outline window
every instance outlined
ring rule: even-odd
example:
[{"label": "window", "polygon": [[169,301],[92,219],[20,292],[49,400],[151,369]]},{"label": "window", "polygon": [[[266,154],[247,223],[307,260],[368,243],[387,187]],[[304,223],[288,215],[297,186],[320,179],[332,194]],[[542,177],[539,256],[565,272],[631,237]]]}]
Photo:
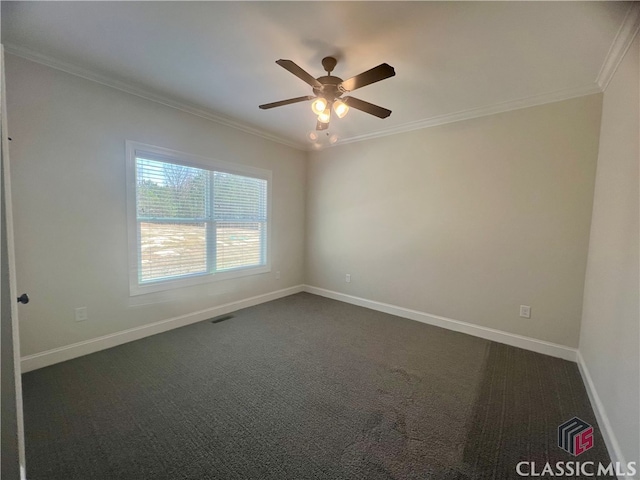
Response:
[{"label": "window", "polygon": [[132,295],[162,290],[227,278],[269,272],[268,252],[270,172],[249,167],[219,162],[133,142],[127,142],[128,207],[131,274],[130,289]]}]

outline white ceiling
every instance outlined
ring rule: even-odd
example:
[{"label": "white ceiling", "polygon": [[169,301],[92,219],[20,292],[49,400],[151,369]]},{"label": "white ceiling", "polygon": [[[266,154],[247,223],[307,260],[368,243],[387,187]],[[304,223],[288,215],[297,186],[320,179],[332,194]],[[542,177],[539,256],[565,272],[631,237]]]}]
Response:
[{"label": "white ceiling", "polygon": [[334,74],[345,79],[386,61],[396,69],[396,76],[356,91],[351,95],[393,110],[391,117],[382,120],[352,109],[344,119],[333,119],[330,131],[347,141],[596,92],[600,89],[597,82],[632,2],[112,2],[2,2],[2,39],[7,51],[193,111],[288,144],[305,146],[305,134],[316,126],[309,104],[301,103],[263,111],[257,105],[312,93],[309,86],[276,64],[275,59],[291,59],[314,76],[324,75],[320,60],[330,54],[340,59]]}]

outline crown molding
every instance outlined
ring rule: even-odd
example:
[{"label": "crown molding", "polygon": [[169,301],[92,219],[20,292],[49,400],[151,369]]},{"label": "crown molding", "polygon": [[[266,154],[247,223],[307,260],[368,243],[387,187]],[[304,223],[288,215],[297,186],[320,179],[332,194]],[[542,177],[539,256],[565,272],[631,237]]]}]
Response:
[{"label": "crown molding", "polygon": [[524,98],[461,111],[455,113],[436,116],[400,125],[371,133],[341,139],[335,146],[362,141],[375,138],[451,123],[487,116],[514,110],[566,100],[577,97],[600,93],[603,91],[595,82],[594,84]]},{"label": "crown molding", "polygon": [[[4,45],[7,53],[92,81],[167,106],[189,113],[213,122],[227,126],[268,140],[301,150],[313,151],[312,146],[307,143],[300,143],[216,114],[212,111],[184,103],[137,86],[132,85],[83,68],[13,44],[8,43]],[[586,86],[568,89],[461,111],[449,114],[441,115],[406,123],[374,132],[340,139],[338,143],[327,148],[411,131],[495,114],[602,92],[601,87],[596,83]],[[625,18],[625,23],[631,16],[632,10],[640,10],[631,8]],[[636,11],[635,21],[637,25],[638,16]],[[622,27],[620,31],[627,30]]]},{"label": "crown molding", "polygon": [[256,136],[300,150],[307,150],[306,144],[295,142],[264,130],[253,127],[217,114],[207,109],[188,104],[134,85],[124,82],[54,58],[11,43],[5,43],[4,46],[7,53],[92,81],[122,91],[202,118]]},{"label": "crown molding", "polygon": [[629,8],[625,17],[613,41],[608,53],[597,77],[596,81],[603,92],[607,87],[619,65],[634,39],[635,36],[640,28],[640,3],[633,3]]}]

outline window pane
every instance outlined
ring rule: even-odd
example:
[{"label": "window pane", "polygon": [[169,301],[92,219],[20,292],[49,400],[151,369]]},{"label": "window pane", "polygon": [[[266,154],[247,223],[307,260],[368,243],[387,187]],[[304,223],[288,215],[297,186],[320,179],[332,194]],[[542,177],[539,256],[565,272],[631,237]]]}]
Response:
[{"label": "window pane", "polygon": [[251,266],[255,266],[263,264],[263,243],[265,238],[266,224],[263,222],[217,222],[217,245],[216,249],[217,269],[218,271]]},{"label": "window pane", "polygon": [[[209,167],[195,163],[198,167],[183,165],[183,161],[198,161],[180,157],[180,153],[148,146],[132,149],[133,144],[127,144],[127,156],[134,161],[128,165],[135,180],[135,196],[128,196],[128,210],[137,219],[130,240],[136,240],[136,256],[138,275],[132,276],[131,291],[135,294],[171,288],[176,285],[193,285],[206,281],[209,275],[247,268],[237,275],[251,274],[255,268],[267,265],[267,248],[268,180],[270,172],[248,168],[246,175],[217,171],[215,160]],[[243,166],[237,165],[238,171],[243,173]]]},{"label": "window pane", "polygon": [[206,202],[209,174],[207,170],[140,158],[136,158],[136,164],[137,170],[136,174],[137,212],[138,218],[152,219],[161,218],[202,219],[206,216]]},{"label": "window pane", "polygon": [[223,172],[214,172],[214,218],[218,221],[228,222],[233,221],[248,221],[259,222],[266,221],[267,207],[267,181],[262,179],[242,176]]},{"label": "window pane", "polygon": [[203,273],[207,273],[206,238],[206,224],[202,223],[189,224],[185,223],[162,223],[140,222],[140,282],[146,282],[178,276]]}]

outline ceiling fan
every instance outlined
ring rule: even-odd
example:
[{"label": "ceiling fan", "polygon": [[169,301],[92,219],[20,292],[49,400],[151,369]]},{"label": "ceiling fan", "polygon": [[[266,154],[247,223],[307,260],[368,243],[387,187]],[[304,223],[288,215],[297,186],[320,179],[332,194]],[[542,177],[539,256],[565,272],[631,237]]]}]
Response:
[{"label": "ceiling fan", "polygon": [[357,89],[394,76],[395,72],[393,67],[385,63],[379,65],[360,74],[343,81],[340,77],[330,75],[338,62],[334,57],[325,57],[321,62],[328,75],[315,78],[308,73],[291,60],[277,59],[276,63],[298,77],[312,87],[314,95],[303,96],[266,104],[260,105],[259,109],[268,109],[305,101],[313,100],[311,107],[313,111],[318,117],[316,130],[324,130],[328,129],[331,116],[331,106],[338,118],[343,118],[351,107],[380,118],[387,118],[392,112],[387,109],[350,96],[342,97],[342,95]]}]

